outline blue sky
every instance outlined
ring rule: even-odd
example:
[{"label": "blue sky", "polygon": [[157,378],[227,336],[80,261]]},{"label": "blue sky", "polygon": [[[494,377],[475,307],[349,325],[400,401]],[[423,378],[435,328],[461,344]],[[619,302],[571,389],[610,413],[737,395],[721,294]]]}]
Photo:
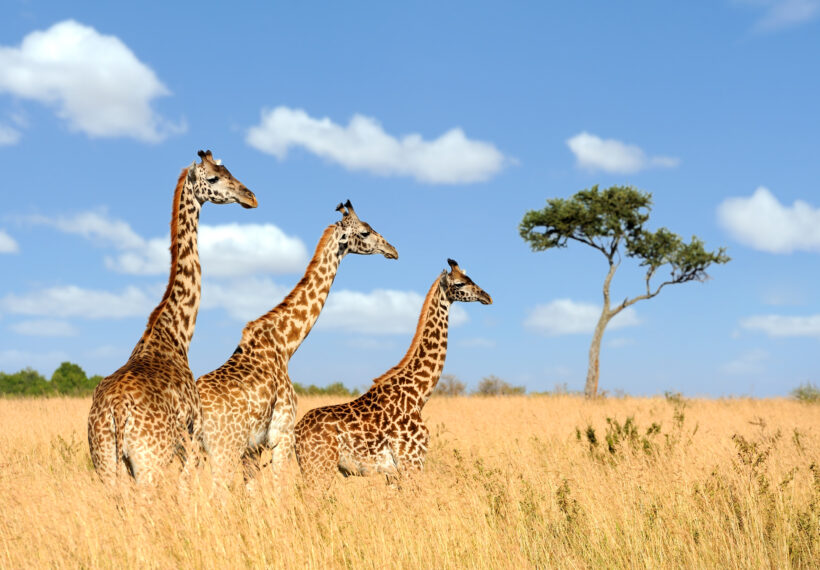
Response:
[{"label": "blue sky", "polygon": [[[726,245],[733,262],[710,270],[711,281],[675,286],[612,322],[603,340],[600,387],[642,395],[676,389],[690,395],[783,395],[805,380],[817,382],[820,333],[820,188],[818,184],[820,0],[728,0],[724,2],[663,3],[357,3],[355,8],[312,3],[260,3],[227,10],[222,4],[37,2],[10,1],[0,24],[0,161],[3,177],[0,218],[0,370],[11,372],[30,365],[48,376],[63,359],[78,362],[89,373],[110,374],[126,360],[166,282],[170,200],[178,173],[208,147],[259,197],[257,210],[206,204],[199,224],[203,274],[202,304],[189,361],[196,376],[219,366],[232,352],[245,322],[274,307],[299,279],[323,229],[338,218],[336,203],[350,198],[359,214],[399,249],[399,261],[351,255],[344,260],[319,323],[291,362],[291,378],[301,383],[363,385],[400,360],[412,336],[423,295],[451,256],[494,298],[493,306],[461,305],[452,314],[446,370],[472,386],[489,373],[534,390],[583,387],[589,343],[607,264],[601,254],[580,246],[532,254],[517,232],[523,213],[592,185],[631,184],[654,195],[651,228],[665,226],[687,238],[696,233],[711,249]],[[641,273],[626,261],[612,284],[615,299],[641,293]]]}]

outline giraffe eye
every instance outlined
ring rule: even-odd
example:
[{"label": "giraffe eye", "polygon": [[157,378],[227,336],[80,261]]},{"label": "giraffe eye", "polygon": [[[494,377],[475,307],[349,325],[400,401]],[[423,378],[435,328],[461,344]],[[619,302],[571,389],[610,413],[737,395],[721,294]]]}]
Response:
[{"label": "giraffe eye", "polygon": [[219,178],[218,176],[211,176],[213,177],[208,177],[207,180],[209,183],[213,184],[217,182]]},{"label": "giraffe eye", "polygon": [[456,288],[461,288],[465,286],[467,284],[465,283],[454,283],[453,287],[454,286]]},{"label": "giraffe eye", "polygon": [[371,232],[369,231],[359,232],[360,237],[365,238],[369,236]]}]

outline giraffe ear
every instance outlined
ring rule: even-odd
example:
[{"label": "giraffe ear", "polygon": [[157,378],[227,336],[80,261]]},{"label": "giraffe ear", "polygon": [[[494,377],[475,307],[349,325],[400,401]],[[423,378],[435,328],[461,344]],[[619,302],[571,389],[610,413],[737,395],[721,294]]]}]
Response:
[{"label": "giraffe ear", "polygon": [[351,202],[349,199],[345,202],[344,206],[348,209],[348,213],[354,217],[354,218],[358,219],[358,217],[355,212]]},{"label": "giraffe ear", "polygon": [[196,175],[196,162],[193,162],[189,167],[187,176],[188,180],[188,181],[192,183],[196,181],[197,176]]}]

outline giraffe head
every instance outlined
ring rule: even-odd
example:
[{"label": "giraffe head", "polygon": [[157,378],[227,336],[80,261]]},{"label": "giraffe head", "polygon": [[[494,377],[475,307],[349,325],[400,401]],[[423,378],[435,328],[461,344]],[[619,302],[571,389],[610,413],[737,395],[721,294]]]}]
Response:
[{"label": "giraffe head", "polygon": [[443,271],[440,282],[448,299],[451,303],[455,301],[468,302],[472,302],[477,301],[483,304],[492,304],[492,300],[491,296],[474,283],[470,277],[460,269],[457,262],[452,259],[448,259],[448,263],[451,268],[450,272]]},{"label": "giraffe head", "polygon": [[398,254],[396,249],[367,223],[359,219],[348,199],[344,204],[340,203],[335,210],[342,212],[342,219],[335,224],[343,231],[340,241],[340,251],[346,253],[365,254],[382,254],[389,259],[398,259]]},{"label": "giraffe head", "polygon": [[220,160],[214,160],[210,150],[206,151],[199,150],[198,155],[201,159],[201,164],[193,163],[188,171],[188,180],[193,186],[195,196],[200,203],[208,201],[218,204],[238,203],[245,208],[256,208],[257,200],[254,194],[243,184],[233,177],[226,167],[222,165]]}]

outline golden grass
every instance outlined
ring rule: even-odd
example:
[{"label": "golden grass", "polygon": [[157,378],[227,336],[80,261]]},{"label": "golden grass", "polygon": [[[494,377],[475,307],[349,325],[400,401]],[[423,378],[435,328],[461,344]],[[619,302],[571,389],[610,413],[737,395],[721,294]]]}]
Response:
[{"label": "golden grass", "polygon": [[[182,497],[170,485],[145,498],[126,491],[112,493],[100,486],[90,466],[85,434],[89,399],[0,400],[0,568],[176,568],[292,567],[513,568],[755,568],[818,567],[820,547],[820,407],[783,400],[689,400],[684,409],[663,398],[623,398],[588,402],[573,396],[433,399],[424,411],[433,436],[426,471],[394,489],[379,478],[339,478],[323,497],[303,493],[294,460],[284,490],[274,494],[266,472],[252,493],[239,489],[211,497],[206,471]],[[638,429],[610,453],[605,440],[608,416],[623,424],[630,415]],[[331,398],[300,398],[300,411],[331,402]],[[585,434],[590,425],[601,443],[592,449]],[[661,425],[659,434],[644,435],[654,421]]]}]

